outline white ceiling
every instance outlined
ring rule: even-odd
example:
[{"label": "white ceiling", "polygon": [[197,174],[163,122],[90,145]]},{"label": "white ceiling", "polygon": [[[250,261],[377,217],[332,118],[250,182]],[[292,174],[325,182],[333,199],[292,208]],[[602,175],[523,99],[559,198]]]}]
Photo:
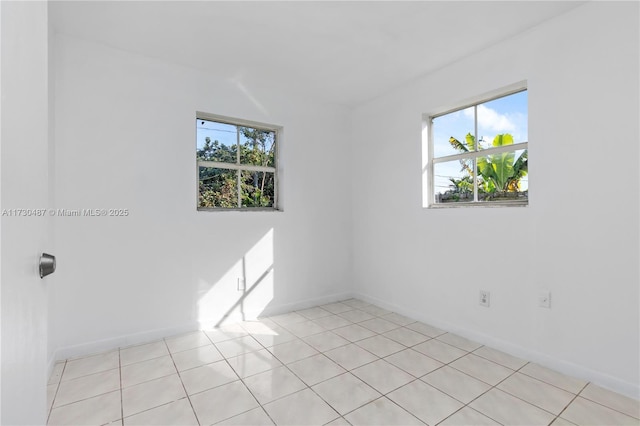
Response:
[{"label": "white ceiling", "polygon": [[100,42],[110,46],[210,72],[221,78],[234,80],[248,87],[267,85],[287,93],[294,92],[350,106],[362,103],[474,52],[503,40],[578,6],[583,2],[457,1],[370,2],[366,1],[282,2],[156,1],[55,1],[50,4],[51,23],[58,32]]}]

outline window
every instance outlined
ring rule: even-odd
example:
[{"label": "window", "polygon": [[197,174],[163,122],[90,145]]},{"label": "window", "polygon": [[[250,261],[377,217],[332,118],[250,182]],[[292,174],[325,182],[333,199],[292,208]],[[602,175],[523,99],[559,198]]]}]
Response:
[{"label": "window", "polygon": [[198,210],[277,210],[277,144],[280,131],[280,127],[242,120],[199,113],[196,120],[198,187]]},{"label": "window", "polygon": [[427,160],[426,205],[430,207],[439,207],[461,205],[526,205],[528,201],[528,95],[526,89],[521,88],[489,97],[480,102],[426,117],[428,152]]}]

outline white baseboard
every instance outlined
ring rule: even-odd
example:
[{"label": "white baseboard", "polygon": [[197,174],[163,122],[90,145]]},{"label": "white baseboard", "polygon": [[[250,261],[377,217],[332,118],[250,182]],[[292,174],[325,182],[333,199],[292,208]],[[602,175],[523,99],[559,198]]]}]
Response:
[{"label": "white baseboard", "polygon": [[[123,347],[146,343],[158,340],[175,335],[201,329],[201,322],[194,321],[177,326],[157,329],[114,337],[85,343],[61,347],[54,352],[49,360],[48,371],[49,378],[56,362],[65,359],[82,357]],[[352,297],[352,293],[340,293],[316,298],[303,300],[298,302],[290,303],[268,308],[260,312],[248,312],[246,319],[252,319],[286,313],[295,310],[299,310],[323,304],[332,303],[341,300],[347,299]]]},{"label": "white baseboard", "polygon": [[351,292],[344,292],[318,298],[308,299],[302,301],[281,305],[273,308],[269,308],[260,313],[259,316],[262,317],[271,316],[286,313],[297,310],[300,310],[320,305],[332,303],[348,299],[353,297]]},{"label": "white baseboard", "polygon": [[640,385],[625,381],[621,379],[565,360],[561,360],[531,349],[523,347],[495,337],[464,328],[426,316],[423,312],[418,312],[371,297],[357,293],[352,296],[421,322],[427,323],[448,332],[452,332],[461,336],[528,361],[533,362],[566,375],[582,379],[637,400],[640,399]]},{"label": "white baseboard", "polygon": [[123,347],[155,341],[174,335],[196,330],[199,329],[199,324],[195,321],[178,326],[157,329],[114,337],[110,338],[58,348],[55,352],[53,358],[50,364],[60,360],[82,357]]}]

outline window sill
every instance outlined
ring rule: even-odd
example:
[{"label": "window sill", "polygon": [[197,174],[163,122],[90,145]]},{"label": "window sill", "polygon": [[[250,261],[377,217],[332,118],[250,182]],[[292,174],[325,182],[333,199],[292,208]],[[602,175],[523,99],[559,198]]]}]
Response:
[{"label": "window sill", "polygon": [[283,212],[283,209],[269,208],[204,208],[198,207],[197,210],[199,212]]},{"label": "window sill", "polygon": [[528,200],[526,201],[504,201],[482,202],[455,202],[447,203],[431,204],[425,208],[429,209],[439,209],[464,208],[486,208],[509,207],[527,207],[529,204]]}]

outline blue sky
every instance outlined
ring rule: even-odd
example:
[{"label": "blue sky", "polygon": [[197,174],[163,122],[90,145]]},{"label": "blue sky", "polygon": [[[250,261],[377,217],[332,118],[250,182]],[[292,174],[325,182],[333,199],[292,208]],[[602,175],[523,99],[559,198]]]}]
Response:
[{"label": "blue sky", "polygon": [[[487,102],[478,105],[478,138],[481,147],[490,147],[495,135],[509,133],[514,137],[514,143],[523,142],[528,142],[528,94],[526,90],[512,95]],[[474,115],[473,106],[464,110],[460,110],[434,119],[432,132],[434,139],[434,157],[456,154],[460,152],[452,148],[449,142],[451,135],[463,143],[467,133],[474,134]],[[466,175],[461,169],[459,161],[436,164],[434,171],[435,193],[444,192],[448,189],[450,184],[449,177],[459,178]],[[523,189],[528,188],[526,177],[522,182]],[[516,158],[523,152],[516,151]]]},{"label": "blue sky", "polygon": [[[218,141],[222,145],[232,147],[237,143],[237,126],[235,125],[217,122],[201,119],[196,119],[196,137],[197,149],[201,149],[204,145],[207,137],[211,138],[211,142]],[[270,150],[274,139],[272,138],[266,140],[266,151]],[[241,133],[240,136],[240,144],[250,141]]]},{"label": "blue sky", "polygon": [[[478,105],[478,136],[481,146],[489,147],[496,134],[510,133],[513,137],[515,143],[528,141],[528,93],[524,91],[506,97],[500,98]],[[459,153],[449,145],[449,137],[453,136],[464,143],[467,132],[474,134],[474,118],[473,107],[461,110],[434,119],[433,131],[434,141],[434,158]],[[231,146],[236,145],[236,126],[197,118],[196,125],[197,148],[201,149],[204,145],[207,136],[213,141],[218,140],[222,145]],[[461,178],[466,175],[461,170],[459,161],[436,164],[434,172],[435,192],[444,192],[450,188],[449,177]],[[529,187],[526,176],[522,183],[523,190]],[[243,143],[247,140],[240,134],[240,142]],[[516,151],[518,157],[523,151]]]},{"label": "blue sky", "polygon": [[[222,145],[231,146],[235,145],[237,141],[237,131],[235,125],[214,122],[201,119],[196,119],[196,127],[197,149],[200,149],[204,146],[206,137],[210,138],[212,142],[218,140]],[[241,136],[241,142],[243,142],[242,134]]]}]

